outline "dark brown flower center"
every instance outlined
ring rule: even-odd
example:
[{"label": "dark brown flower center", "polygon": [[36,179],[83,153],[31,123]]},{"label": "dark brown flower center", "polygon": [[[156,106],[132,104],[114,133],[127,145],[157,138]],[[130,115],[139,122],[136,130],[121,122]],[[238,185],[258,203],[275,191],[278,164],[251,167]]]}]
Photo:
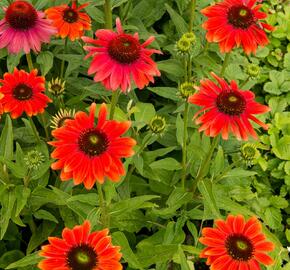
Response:
[{"label": "dark brown flower center", "polygon": [[218,106],[219,111],[232,116],[239,115],[243,113],[246,107],[246,102],[244,97],[239,93],[235,91],[222,91],[218,96],[216,102],[217,108]]},{"label": "dark brown flower center", "polygon": [[242,261],[246,261],[250,260],[253,256],[254,252],[254,247],[250,239],[245,236],[241,234],[232,234],[226,239],[225,243],[228,254],[235,260]]},{"label": "dark brown flower center", "polygon": [[13,97],[16,99],[21,100],[19,101],[27,100],[31,98],[33,94],[32,88],[28,86],[25,84],[18,84],[13,90]]},{"label": "dark brown flower center", "polygon": [[234,6],[229,9],[228,14],[228,22],[236,28],[239,28],[246,29],[256,22],[255,21],[254,15],[251,9],[244,5],[237,5],[239,6]]},{"label": "dark brown flower center", "polygon": [[109,46],[108,51],[110,56],[115,60],[123,64],[128,64],[132,63],[137,60],[140,56],[141,47],[138,41],[133,37],[129,35],[125,34],[120,34],[112,40],[109,44]]},{"label": "dark brown flower center", "polygon": [[26,30],[31,28],[35,26],[38,16],[36,11],[33,6],[29,3],[25,1],[18,1],[14,2],[7,8],[5,17],[7,22],[8,22],[11,27],[18,30]]},{"label": "dark brown flower center", "polygon": [[93,248],[88,245],[84,244],[80,245],[72,248],[67,254],[67,266],[72,270],[94,270],[98,263],[97,255]]},{"label": "dark brown flower center", "polygon": [[59,128],[63,126],[64,126],[66,120],[71,120],[75,119],[72,117],[66,116],[61,118],[60,118],[57,124],[58,129]]},{"label": "dark brown flower center", "polygon": [[100,155],[107,150],[109,143],[108,139],[105,133],[95,129],[88,129],[80,135],[78,142],[80,150],[82,151],[89,156],[92,157]]},{"label": "dark brown flower center", "polygon": [[63,12],[63,17],[64,21],[68,22],[69,23],[73,23],[77,21],[79,16],[78,15],[77,11],[69,7],[70,8],[65,9]]}]

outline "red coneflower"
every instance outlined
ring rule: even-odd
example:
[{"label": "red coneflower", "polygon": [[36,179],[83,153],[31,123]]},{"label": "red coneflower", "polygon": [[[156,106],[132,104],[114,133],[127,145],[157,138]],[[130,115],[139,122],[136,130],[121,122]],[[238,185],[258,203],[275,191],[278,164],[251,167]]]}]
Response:
[{"label": "red coneflower", "polygon": [[90,225],[89,221],[85,221],[83,225],[76,226],[72,229],[65,228],[62,233],[62,238],[52,237],[48,237],[49,245],[42,246],[41,256],[46,257],[38,264],[38,268],[44,270],[113,270],[121,270],[122,266],[119,261],[123,255],[119,252],[120,248],[112,245],[110,236],[108,236],[109,230],[107,229],[90,233]]},{"label": "red coneflower", "polygon": [[207,246],[200,255],[201,258],[207,258],[207,264],[211,266],[210,270],[261,270],[260,264],[271,265],[273,262],[272,258],[265,253],[274,249],[274,243],[266,241],[265,235],[261,232],[262,226],[256,217],[252,217],[246,222],[242,215],[235,216],[229,215],[225,221],[221,220],[216,220],[215,222],[216,228],[204,228],[202,231],[202,236],[199,240],[201,243]]},{"label": "red coneflower", "polygon": [[18,118],[24,111],[29,116],[36,115],[43,112],[48,102],[52,102],[52,100],[42,93],[45,91],[45,78],[41,76],[37,76],[37,71],[36,69],[28,73],[22,70],[15,68],[13,73],[4,73],[4,79],[0,79],[1,88],[0,86],[0,91],[4,96],[0,101],[3,107],[4,112],[10,112],[12,118]]},{"label": "red coneflower", "polygon": [[134,154],[133,147],[137,142],[129,137],[119,137],[128,130],[131,124],[129,121],[121,122],[113,120],[106,120],[107,112],[106,105],[102,104],[100,108],[97,125],[95,125],[95,115],[96,103],[91,104],[89,116],[83,112],[77,112],[73,120],[67,120],[64,126],[52,131],[52,135],[58,140],[49,143],[57,148],[52,152],[51,157],[59,160],[51,165],[52,169],[57,170],[62,169],[60,177],[63,181],[73,179],[76,185],[83,182],[87,189],[91,189],[96,181],[100,183],[104,183],[104,178],[107,177],[114,182],[118,181],[125,171],[120,158],[129,157]]},{"label": "red coneflower", "polygon": [[153,49],[146,49],[147,46],[154,41],[154,37],[151,37],[141,45],[139,39],[137,32],[133,35],[124,33],[119,19],[116,20],[117,33],[111,30],[102,29],[95,32],[97,40],[87,37],[82,38],[84,42],[93,44],[95,46],[84,46],[84,49],[89,52],[86,58],[93,56],[93,60],[88,71],[89,75],[96,73],[93,79],[97,82],[101,82],[108,90],[112,90],[114,91],[119,88],[124,92],[131,91],[131,80],[132,78],[138,88],[142,89],[150,83],[148,82],[154,82],[154,76],[160,76],[160,73],[155,62],[151,58],[152,53],[161,53],[160,51]]},{"label": "red coneflower", "polygon": [[201,13],[209,18],[203,25],[204,29],[208,30],[206,37],[209,42],[218,42],[220,47],[221,52],[229,52],[236,46],[242,46],[246,54],[255,53],[258,45],[264,46],[268,44],[269,41],[264,30],[265,29],[272,31],[274,28],[268,24],[258,21],[267,17],[267,15],[259,10],[262,5],[260,4],[255,6],[257,0],[224,0],[223,2],[217,3],[202,10]]},{"label": "red coneflower", "polygon": [[53,25],[57,28],[59,37],[64,38],[69,37],[73,41],[79,38],[83,35],[85,30],[90,30],[91,26],[91,20],[89,16],[85,13],[80,11],[86,7],[88,3],[81,5],[78,7],[75,0],[73,1],[71,6],[65,4],[49,8],[45,12],[47,17],[53,21]]},{"label": "red coneflower", "polygon": [[235,81],[231,81],[229,86],[226,81],[213,73],[211,74],[218,82],[220,86],[216,85],[213,81],[207,79],[200,82],[199,92],[189,97],[188,102],[204,107],[196,113],[194,117],[195,118],[201,113],[205,113],[197,119],[195,123],[203,125],[199,129],[199,131],[205,131],[205,135],[214,137],[221,133],[224,140],[228,139],[229,133],[231,132],[239,139],[247,140],[250,134],[253,138],[257,138],[257,135],[250,122],[249,119],[255,122],[267,130],[268,126],[252,115],[255,114],[261,114],[270,111],[269,107],[260,104],[254,101],[255,96],[253,92],[249,91],[243,91],[239,89]]},{"label": "red coneflower", "polygon": [[41,44],[44,42],[49,43],[51,35],[56,34],[56,29],[51,25],[50,21],[44,18],[44,13],[36,10],[30,3],[26,1],[22,1],[18,0],[10,4],[8,8],[4,8],[5,13],[5,17],[0,21],[0,48],[7,48],[9,53],[16,54],[23,50],[26,54],[30,52],[30,49],[38,53],[41,49]]}]

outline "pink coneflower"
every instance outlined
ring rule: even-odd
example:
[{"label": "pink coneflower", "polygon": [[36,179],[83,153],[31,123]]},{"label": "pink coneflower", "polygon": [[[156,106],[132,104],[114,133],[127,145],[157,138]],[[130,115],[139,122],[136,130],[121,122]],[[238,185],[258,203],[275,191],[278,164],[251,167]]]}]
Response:
[{"label": "pink coneflower", "polygon": [[155,62],[151,58],[152,53],[162,53],[158,50],[145,48],[155,40],[153,36],[148,39],[142,45],[139,40],[138,33],[132,35],[124,33],[121,24],[119,17],[116,21],[117,33],[111,30],[102,29],[95,32],[97,40],[87,37],[82,38],[84,42],[92,44],[96,46],[85,46],[84,49],[89,52],[86,58],[93,56],[93,60],[88,71],[89,75],[96,73],[93,79],[97,82],[101,82],[108,90],[116,91],[119,87],[124,92],[129,92],[131,89],[131,78],[135,82],[136,86],[141,89],[148,85],[150,82],[154,82],[154,76],[160,76],[160,73]]},{"label": "pink coneflower", "polygon": [[4,9],[5,13],[5,17],[0,21],[0,48],[4,48],[7,47],[9,53],[16,54],[22,50],[26,53],[29,53],[31,49],[36,52],[39,52],[41,49],[41,43],[50,41],[50,36],[56,33],[56,29],[51,25],[50,21],[44,18],[44,13],[38,11],[29,3],[25,1],[14,1],[9,7]]}]

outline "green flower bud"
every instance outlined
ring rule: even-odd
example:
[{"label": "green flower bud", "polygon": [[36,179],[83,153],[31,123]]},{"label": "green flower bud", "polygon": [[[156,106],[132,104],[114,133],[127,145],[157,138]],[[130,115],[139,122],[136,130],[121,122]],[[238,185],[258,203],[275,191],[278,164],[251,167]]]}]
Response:
[{"label": "green flower bud", "polygon": [[187,98],[195,93],[194,83],[190,82],[185,82],[181,84],[179,88],[179,94],[182,98],[187,99],[189,99]]},{"label": "green flower bud", "polygon": [[32,169],[37,170],[41,164],[45,161],[45,159],[44,155],[40,152],[36,150],[31,150],[25,155],[24,159],[25,165],[29,168],[27,169]]},{"label": "green flower bud", "polygon": [[188,32],[182,35],[182,39],[188,40],[191,44],[195,42],[196,38],[195,34],[192,32]]},{"label": "green flower bud", "polygon": [[149,124],[149,127],[152,132],[156,134],[160,134],[165,131],[166,125],[166,121],[164,117],[162,116],[155,115],[151,120]]},{"label": "green flower bud", "polygon": [[260,67],[258,65],[254,64],[249,64],[246,69],[246,72],[250,77],[255,78],[253,77],[258,77],[260,74]]},{"label": "green flower bud", "polygon": [[251,166],[255,164],[256,164],[257,160],[261,155],[259,150],[257,149],[257,145],[252,143],[245,143],[241,148],[241,153],[242,157],[244,160],[247,166]]}]

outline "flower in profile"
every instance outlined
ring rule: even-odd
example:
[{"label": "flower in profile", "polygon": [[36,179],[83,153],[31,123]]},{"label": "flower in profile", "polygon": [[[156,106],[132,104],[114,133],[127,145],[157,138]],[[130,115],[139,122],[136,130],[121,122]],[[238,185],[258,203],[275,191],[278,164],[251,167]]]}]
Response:
[{"label": "flower in profile", "polygon": [[120,177],[125,174],[125,172],[121,158],[133,156],[134,152],[132,148],[136,144],[135,140],[129,137],[119,137],[129,129],[131,124],[129,121],[121,122],[113,120],[106,120],[107,114],[107,109],[105,104],[101,105],[98,118],[98,123],[95,125],[94,121],[96,106],[94,102],[90,108],[89,116],[83,112],[77,112],[73,120],[66,120],[65,125],[52,131],[52,136],[58,140],[49,143],[57,148],[51,154],[52,158],[59,159],[51,167],[55,170],[62,169],[60,177],[63,182],[73,178],[75,185],[83,183],[87,189],[91,189],[96,182],[103,183],[106,177],[115,182],[119,181]]},{"label": "flower in profile", "polygon": [[217,3],[202,10],[201,13],[209,19],[203,24],[203,28],[207,30],[206,38],[210,42],[215,42],[219,43],[221,52],[230,52],[233,48],[242,46],[246,54],[255,53],[259,45],[263,46],[267,45],[269,41],[265,32],[265,29],[272,31],[275,28],[259,20],[265,19],[268,15],[258,10],[261,8],[262,4],[255,5],[258,0],[224,0],[224,1]]},{"label": "flower in profile", "polygon": [[242,215],[234,216],[229,214],[226,221],[220,219],[215,221],[216,228],[203,228],[202,233],[202,237],[198,240],[207,247],[201,252],[200,257],[207,259],[207,265],[211,265],[210,269],[219,270],[229,269],[234,270],[247,270],[251,269],[260,270],[260,264],[267,265],[271,265],[273,262],[272,258],[265,253],[274,250],[274,245],[272,242],[266,241],[266,237],[262,232],[262,226],[256,217],[252,217],[247,222]]},{"label": "flower in profile", "polygon": [[78,39],[83,35],[85,30],[91,30],[91,20],[89,16],[85,12],[81,12],[81,10],[88,6],[88,3],[81,5],[78,8],[76,1],[74,0],[71,6],[64,4],[57,6],[49,8],[45,11],[47,18],[53,21],[53,25],[57,28],[59,37],[64,38],[69,37],[71,41]]},{"label": "flower in profile", "polygon": [[0,85],[1,83],[0,92],[5,95],[0,101],[3,107],[4,112],[10,112],[12,118],[18,118],[24,112],[30,117],[44,112],[44,109],[51,100],[43,93],[45,90],[45,78],[41,76],[37,76],[37,71],[36,69],[28,73],[22,70],[15,68],[13,73],[4,73],[4,79],[0,79]]},{"label": "flower in profile", "polygon": [[38,53],[41,49],[41,45],[43,42],[48,43],[50,40],[51,35],[56,34],[56,29],[51,25],[50,21],[44,18],[44,13],[36,10],[30,3],[26,1],[22,1],[18,0],[10,4],[9,7],[4,9],[5,13],[5,17],[0,21],[0,49],[7,47],[9,53],[16,54],[23,50],[26,54],[30,52],[30,49]]},{"label": "flower in profile", "polygon": [[67,119],[68,120],[73,120],[75,116],[75,110],[67,109],[63,109],[61,108],[56,115],[53,116],[50,122],[51,122],[50,128],[51,127],[52,129],[56,129],[64,126]]},{"label": "flower in profile", "polygon": [[131,89],[131,78],[138,88],[142,89],[150,83],[148,82],[154,82],[154,76],[160,76],[160,73],[155,62],[151,58],[152,53],[161,53],[159,50],[145,48],[154,41],[154,36],[151,37],[141,45],[137,32],[133,35],[124,33],[119,17],[116,21],[117,33],[111,30],[103,29],[97,30],[95,34],[97,38],[96,40],[88,37],[83,37],[83,42],[90,43],[94,46],[84,46],[84,49],[89,52],[86,58],[93,56],[92,62],[88,71],[89,76],[90,75],[95,73],[94,79],[96,82],[100,82],[109,90],[116,91],[119,87],[124,92],[129,92]]},{"label": "flower in profile", "polygon": [[56,97],[62,96],[64,94],[65,88],[65,84],[66,82],[61,80],[61,79],[57,77],[57,78],[51,80],[48,84],[48,92],[49,92]]},{"label": "flower in profile", "polygon": [[91,226],[89,221],[86,221],[81,225],[76,226],[72,229],[65,228],[62,232],[62,238],[54,237],[49,237],[48,240],[49,244],[41,247],[40,256],[44,257],[44,259],[38,263],[38,268],[44,270],[53,270],[55,269],[70,270],[121,270],[122,266],[120,262],[122,255],[119,251],[121,249],[117,246],[112,245],[111,238],[108,234],[110,230],[106,229],[100,231],[90,232]]},{"label": "flower in profile", "polygon": [[226,81],[212,72],[211,74],[218,82],[220,86],[208,79],[201,81],[201,85],[197,93],[189,97],[188,102],[204,107],[196,113],[194,117],[195,119],[200,113],[204,114],[195,120],[197,124],[202,124],[198,131],[204,131],[207,136],[214,137],[221,133],[223,139],[227,140],[229,136],[229,133],[233,133],[239,140],[248,140],[248,135],[250,135],[257,140],[257,135],[249,120],[251,120],[255,122],[266,130],[268,129],[268,126],[256,118],[253,114],[262,114],[271,111],[269,107],[258,103],[254,101],[255,96],[253,92],[249,91],[241,91],[238,87],[236,81],[231,81],[229,86]]}]

